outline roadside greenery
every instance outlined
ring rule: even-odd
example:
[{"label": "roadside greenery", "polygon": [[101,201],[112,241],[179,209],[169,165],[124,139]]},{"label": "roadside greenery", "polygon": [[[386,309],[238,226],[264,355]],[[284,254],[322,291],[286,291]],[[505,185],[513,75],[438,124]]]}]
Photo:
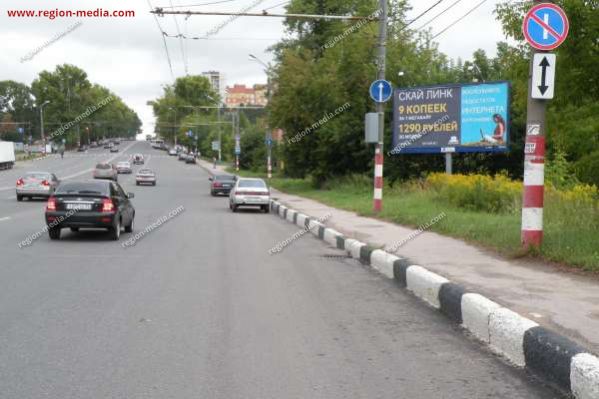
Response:
[{"label": "roadside greenery", "polygon": [[[59,142],[65,139],[67,146],[73,146],[79,142],[84,143],[106,137],[135,137],[141,126],[141,122],[136,113],[130,108],[115,94],[105,87],[91,82],[85,71],[73,65],[65,64],[56,66],[55,71],[42,71],[30,86],[14,81],[0,81],[0,139],[19,142],[28,141],[30,135],[34,141],[41,138],[39,106],[45,102],[50,101],[44,108],[44,126],[47,137],[64,126],[71,126],[55,138]],[[18,127],[24,128],[24,135],[18,133]],[[88,111],[95,108],[93,112]]]},{"label": "roadside greenery", "polygon": [[[544,245],[538,253],[524,254],[520,252],[520,238],[521,218],[519,209],[521,198],[521,184],[502,177],[491,180],[486,176],[475,175],[471,176],[460,175],[446,176],[436,174],[420,180],[385,187],[384,209],[379,215],[372,212],[372,190],[369,176],[351,175],[326,184],[326,188],[316,189],[308,179],[274,178],[271,183],[273,187],[285,192],[310,198],[331,206],[355,212],[364,216],[373,216],[392,222],[415,227],[423,225],[442,212],[447,215],[442,221],[431,226],[431,230],[453,237],[460,238],[510,257],[529,255],[594,272],[599,272],[599,193],[595,186],[579,185],[567,190],[548,189],[545,198]],[[478,200],[482,188],[493,190],[486,197],[493,206]],[[264,176],[253,172],[253,176]],[[501,211],[490,211],[495,208]]]}]

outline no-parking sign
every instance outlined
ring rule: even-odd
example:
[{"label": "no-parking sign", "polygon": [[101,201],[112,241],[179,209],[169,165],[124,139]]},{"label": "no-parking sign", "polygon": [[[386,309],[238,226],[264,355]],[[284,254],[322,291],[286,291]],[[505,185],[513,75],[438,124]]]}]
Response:
[{"label": "no-parking sign", "polygon": [[568,34],[569,28],[569,23],[566,13],[558,6],[551,3],[542,3],[533,7],[526,15],[523,22],[523,33],[527,41],[533,48],[546,51],[553,50],[561,45],[565,40]]}]

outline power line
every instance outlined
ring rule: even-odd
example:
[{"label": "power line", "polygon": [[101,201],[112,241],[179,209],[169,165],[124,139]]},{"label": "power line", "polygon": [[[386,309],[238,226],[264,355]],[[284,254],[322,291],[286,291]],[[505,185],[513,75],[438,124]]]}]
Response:
[{"label": "power line", "polygon": [[449,10],[462,1],[463,0],[457,0],[439,13],[422,25],[420,27],[416,28],[416,30],[420,30],[422,29],[435,20]]},{"label": "power line", "polygon": [[210,5],[213,5],[237,1],[239,0],[219,0],[221,1],[216,1],[204,3],[197,4],[183,5],[179,5],[168,7],[161,7],[164,8],[174,8],[193,7],[198,7]]},{"label": "power line", "polygon": [[400,29],[398,33],[403,31],[404,30],[419,19],[425,15],[445,0],[439,0],[427,9],[418,15],[413,19],[406,24]]},{"label": "power line", "polygon": [[276,5],[263,9],[263,11],[267,11],[274,8],[287,4],[291,2],[292,1],[288,0]]},{"label": "power line", "polygon": [[[180,49],[182,57],[182,62],[183,60],[185,74],[188,75],[188,69],[186,55],[184,49],[183,40],[181,36],[181,32],[179,26],[176,15],[172,15],[175,23],[176,30],[179,36],[179,41]],[[168,0],[172,8],[173,4],[172,0]]]},{"label": "power line", "polygon": [[[161,33],[162,38],[169,67],[172,79],[175,80],[175,78],[170,57],[168,50],[168,48],[165,37],[165,33],[162,28],[159,22],[156,14],[153,14],[156,23],[158,28]],[[149,4],[150,9],[154,9],[150,2],[150,0],[147,0],[148,6]]]},{"label": "power line", "polygon": [[208,40],[213,41],[213,40],[217,41],[222,40],[242,40],[269,41],[273,41],[281,39],[279,38],[259,38],[237,37],[210,37],[200,36],[202,37],[194,36],[188,36],[184,34],[178,35],[174,35],[164,32],[164,36],[170,38],[177,38],[182,37],[183,39],[194,40]]},{"label": "power line", "polygon": [[162,8],[158,8],[149,12],[159,15],[185,15],[189,16],[193,15],[216,16],[235,16],[239,17],[243,16],[250,17],[264,17],[287,18],[310,19],[335,20],[356,20],[361,21],[365,20],[373,22],[379,19],[371,16],[334,15],[301,14],[272,14],[265,11],[260,13],[238,12],[218,12],[188,11],[167,11]]},{"label": "power line", "polygon": [[480,7],[483,4],[488,0],[483,0],[465,14],[446,27],[438,33],[434,35],[431,39],[431,40],[436,38],[455,25],[465,18],[470,14]]}]

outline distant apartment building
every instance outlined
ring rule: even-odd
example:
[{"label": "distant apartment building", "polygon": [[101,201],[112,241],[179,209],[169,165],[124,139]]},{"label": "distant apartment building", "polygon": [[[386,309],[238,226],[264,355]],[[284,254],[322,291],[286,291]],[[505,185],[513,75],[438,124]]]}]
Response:
[{"label": "distant apartment building", "polygon": [[242,106],[266,106],[268,102],[267,97],[267,86],[264,84],[256,84],[251,87],[247,87],[246,85],[239,84],[235,84],[232,86],[226,88],[226,98],[225,102],[227,106],[233,107]]},{"label": "distant apartment building", "polygon": [[226,98],[225,81],[224,75],[217,71],[205,71],[207,72],[202,72],[202,76],[208,78],[211,84],[214,91],[218,93],[224,102],[225,96]]}]

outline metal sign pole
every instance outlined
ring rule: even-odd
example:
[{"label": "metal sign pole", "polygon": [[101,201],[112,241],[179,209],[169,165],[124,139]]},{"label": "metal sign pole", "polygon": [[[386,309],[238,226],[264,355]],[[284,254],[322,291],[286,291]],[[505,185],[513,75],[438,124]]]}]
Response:
[{"label": "metal sign pole", "polygon": [[452,153],[448,153],[450,152],[446,153],[445,152],[446,170],[446,174],[451,175],[452,175],[452,169],[453,171],[452,164]]},{"label": "metal sign pole", "polygon": [[[384,161],[383,154],[384,132],[384,111],[385,105],[383,101],[377,102],[376,111],[380,116],[379,121],[379,141],[375,146],[375,157],[374,162],[375,166],[374,177],[374,184],[373,207],[374,212],[380,212],[382,209],[383,183],[383,165]],[[380,0],[380,12],[379,39],[377,63],[378,65],[378,74],[377,78],[380,80],[385,80],[386,64],[386,52],[387,30],[387,0]]]}]

